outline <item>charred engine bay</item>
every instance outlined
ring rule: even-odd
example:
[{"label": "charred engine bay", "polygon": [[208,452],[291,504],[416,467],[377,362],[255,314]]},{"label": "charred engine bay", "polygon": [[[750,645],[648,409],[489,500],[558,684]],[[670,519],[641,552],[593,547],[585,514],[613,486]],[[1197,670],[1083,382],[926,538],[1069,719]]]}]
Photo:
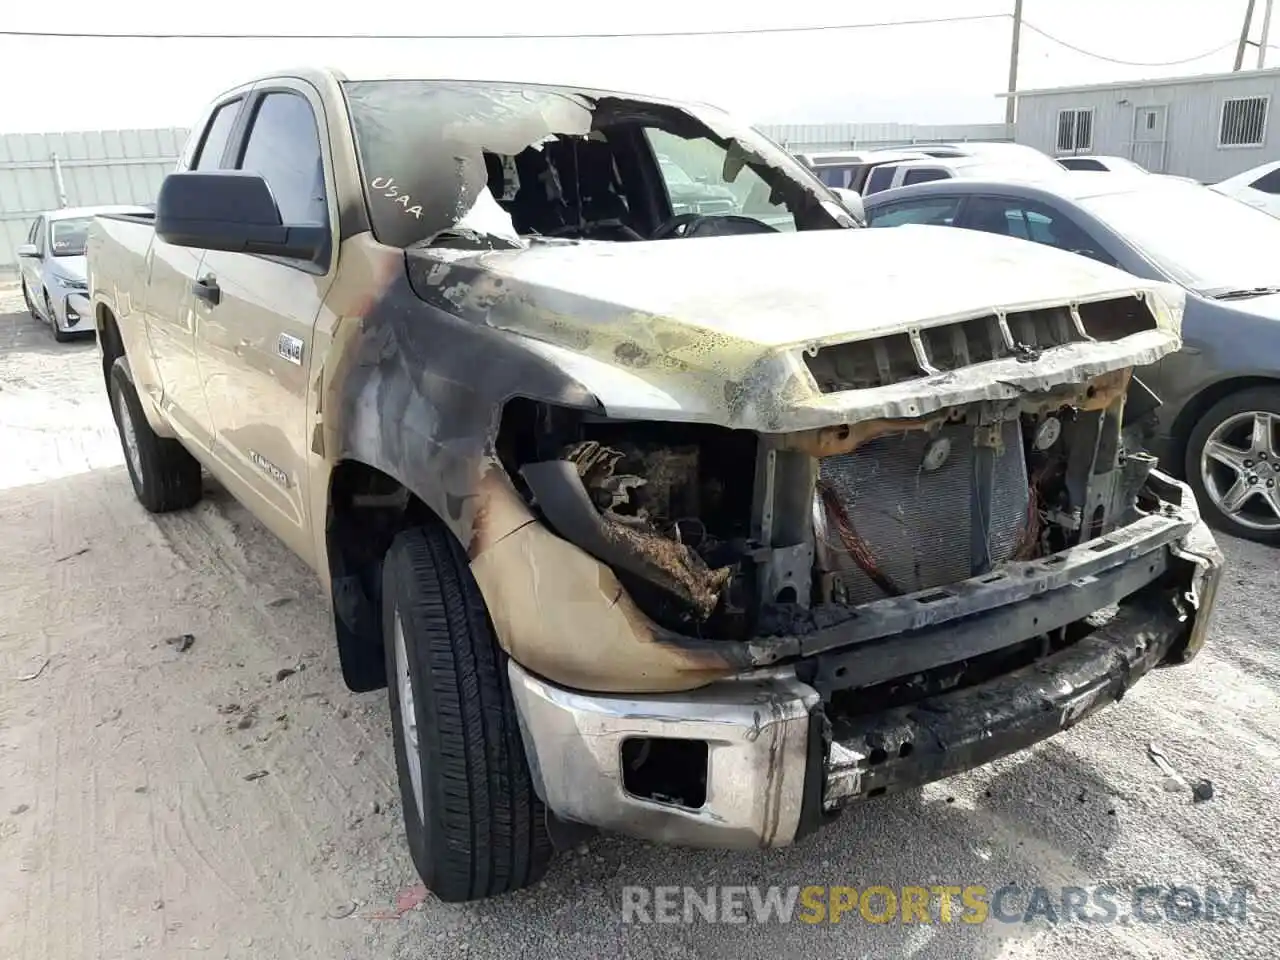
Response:
[{"label": "charred engine bay", "polygon": [[991,572],[1010,562],[1045,557],[1132,522],[1144,507],[1141,491],[1155,459],[1127,448],[1122,431],[1126,391],[1138,384],[1124,371],[1067,392],[961,407],[921,421],[877,421],[778,437],[697,424],[612,420],[526,401],[513,401],[505,411],[496,450],[508,474],[553,530],[611,567],[641,610],[660,626],[687,636],[732,640],[811,633],[854,617],[860,604],[927,591]]}]

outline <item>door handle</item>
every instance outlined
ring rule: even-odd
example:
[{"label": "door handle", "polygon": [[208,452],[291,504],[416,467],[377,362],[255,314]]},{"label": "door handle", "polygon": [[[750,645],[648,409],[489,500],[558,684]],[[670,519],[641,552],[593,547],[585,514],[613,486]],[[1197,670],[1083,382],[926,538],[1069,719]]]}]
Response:
[{"label": "door handle", "polygon": [[220,304],[220,288],[215,277],[212,275],[208,275],[203,278],[194,281],[192,285],[192,292],[196,298],[214,306]]}]

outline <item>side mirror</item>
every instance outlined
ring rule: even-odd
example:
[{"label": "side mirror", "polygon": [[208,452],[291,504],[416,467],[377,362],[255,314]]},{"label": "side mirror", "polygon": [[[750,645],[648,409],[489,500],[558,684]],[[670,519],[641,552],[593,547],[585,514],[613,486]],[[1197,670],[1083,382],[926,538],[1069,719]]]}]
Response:
[{"label": "side mirror", "polygon": [[16,248],[16,255],[20,258],[39,258],[40,254],[35,244],[27,243],[23,243]]},{"label": "side mirror", "polygon": [[160,239],[177,246],[315,260],[327,242],[327,228],[317,224],[283,225],[278,207],[267,183],[260,175],[243,171],[187,172],[169,174],[162,183],[156,203],[155,232]]},{"label": "side mirror", "polygon": [[866,214],[862,196],[857,192],[847,188],[831,187],[830,189],[837,197],[854,218],[862,223],[866,223]]}]

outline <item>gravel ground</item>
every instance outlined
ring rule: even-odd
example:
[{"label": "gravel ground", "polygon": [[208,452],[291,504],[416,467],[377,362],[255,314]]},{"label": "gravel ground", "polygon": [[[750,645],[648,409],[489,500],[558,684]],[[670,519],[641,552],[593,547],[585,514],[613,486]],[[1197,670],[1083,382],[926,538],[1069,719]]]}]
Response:
[{"label": "gravel ground", "polygon": [[[91,342],[57,345],[9,288],[0,296],[0,957],[28,960],[141,957],[308,958],[555,957],[717,958],[998,957],[1275,957],[1280,941],[1272,867],[1280,863],[1276,810],[1280,748],[1280,662],[1275,641],[1280,552],[1222,538],[1231,566],[1209,646],[1194,664],[1145,679],[1122,704],[1032,751],[912,794],[865,804],[791,850],[752,854],[676,850],[606,835],[558,860],[540,886],[499,901],[451,907],[422,894],[404,845],[384,696],[348,694],[340,681],[327,609],[313,576],[217,486],[193,512],[152,518],[136,504],[124,469]],[[910,885],[1061,886],[1108,884],[1124,892],[1146,884],[1252,885],[1245,922],[871,924],[850,916],[836,925],[623,924],[625,885]],[[1146,753],[1154,739],[1186,778],[1213,781],[1213,799],[1195,804],[1186,788],[1173,791]]]}]

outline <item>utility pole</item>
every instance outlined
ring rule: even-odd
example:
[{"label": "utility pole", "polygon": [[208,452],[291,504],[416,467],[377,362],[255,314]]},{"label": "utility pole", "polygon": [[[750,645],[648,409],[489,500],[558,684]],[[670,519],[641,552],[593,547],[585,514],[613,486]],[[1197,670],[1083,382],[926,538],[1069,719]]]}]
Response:
[{"label": "utility pole", "polygon": [[1261,70],[1265,67],[1272,11],[1273,0],[1265,0],[1265,4],[1260,38],[1258,42],[1258,49],[1257,68]]},{"label": "utility pole", "polygon": [[[1023,0],[1015,0],[1013,18],[1009,71],[1006,105],[1005,123],[1011,127],[1015,122],[1016,116],[1016,98],[1019,52],[1022,18]],[[1251,8],[1254,0],[1249,0]]]},{"label": "utility pole", "polygon": [[1238,44],[1233,71],[1238,71],[1242,69],[1245,51],[1249,43],[1249,36],[1255,5],[1255,0],[1248,0],[1247,6]]}]

